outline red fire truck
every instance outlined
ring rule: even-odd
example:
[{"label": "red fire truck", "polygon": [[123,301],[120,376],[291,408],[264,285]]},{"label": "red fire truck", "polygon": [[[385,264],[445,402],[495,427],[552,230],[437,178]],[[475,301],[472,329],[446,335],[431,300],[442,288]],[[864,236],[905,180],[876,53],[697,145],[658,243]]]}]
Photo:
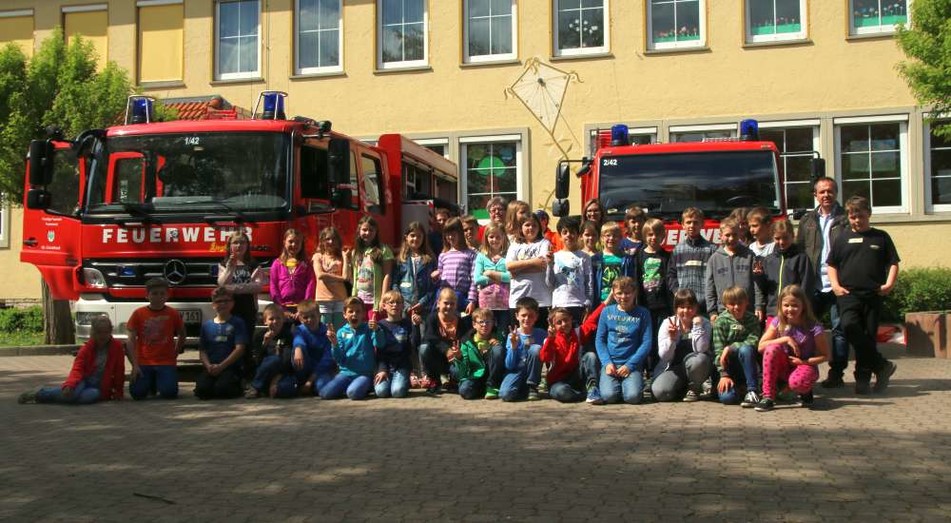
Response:
[{"label": "red fire truck", "polygon": [[[701,208],[707,217],[701,234],[711,241],[719,243],[719,221],[737,207],[765,207],[778,217],[786,213],[780,155],[774,143],[758,140],[758,124],[751,119],[740,122],[740,138],[680,143],[631,144],[627,125],[614,125],[611,130],[599,131],[593,157],[559,162],[556,174],[556,190],[553,214],[563,217],[569,213],[568,198],[570,163],[581,163],[577,175],[581,180],[581,202],[599,198],[610,218],[620,220],[628,206],[638,205],[651,215],[664,219],[667,226],[666,248],[671,249],[680,241],[682,230],[679,223],[683,209],[690,207]],[[821,159],[813,160],[813,172],[825,171]]]},{"label": "red fire truck", "polygon": [[422,219],[426,225],[436,195],[444,206],[456,203],[458,172],[456,165],[440,155],[400,135],[383,135],[375,147],[333,131],[329,121],[283,117],[284,92],[263,92],[252,119],[151,122],[151,98],[131,97],[125,125],[82,133],[75,141],[51,140],[32,142],[27,173],[21,261],[36,265],[55,298],[74,300],[76,331],[80,339],[88,337],[91,318],[104,313],[111,318],[120,337],[131,311],[144,304],[144,282],[151,277],[164,277],[172,284],[169,303],[183,313],[189,337],[197,335],[202,320],[212,316],[208,297],[217,280],[218,264],[226,251],[226,239],[234,230],[243,229],[250,235],[252,256],[264,265],[279,255],[284,231],[292,227],[302,231],[312,253],[318,232],[330,224],[338,228],[346,244],[352,244],[357,221],[367,213],[378,220],[382,242],[398,243],[403,220]]}]

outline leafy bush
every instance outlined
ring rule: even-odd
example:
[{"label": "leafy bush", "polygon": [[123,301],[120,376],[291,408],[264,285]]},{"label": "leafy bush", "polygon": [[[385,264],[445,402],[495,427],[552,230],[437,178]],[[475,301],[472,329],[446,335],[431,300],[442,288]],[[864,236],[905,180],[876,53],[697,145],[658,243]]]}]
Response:
[{"label": "leafy bush", "polygon": [[896,322],[904,321],[904,315],[909,312],[939,311],[951,309],[951,268],[914,268],[906,271],[900,272],[893,292],[885,298],[883,310],[882,320]]},{"label": "leafy bush", "polygon": [[31,307],[29,308],[10,308],[0,309],[0,332],[8,333],[21,332],[36,332],[38,333],[43,331],[43,315],[41,307]]}]

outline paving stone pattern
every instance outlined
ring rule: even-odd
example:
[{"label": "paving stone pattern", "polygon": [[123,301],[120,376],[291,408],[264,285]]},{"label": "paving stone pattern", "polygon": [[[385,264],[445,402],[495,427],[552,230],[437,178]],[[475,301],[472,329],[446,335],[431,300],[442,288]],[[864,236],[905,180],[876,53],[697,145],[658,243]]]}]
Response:
[{"label": "paving stone pattern", "polygon": [[244,400],[200,402],[191,396],[191,383],[182,382],[183,398],[175,401],[113,402],[84,407],[15,404],[18,393],[41,384],[61,382],[72,360],[66,356],[0,358],[0,521],[358,521],[362,520],[561,521],[700,521],[948,521],[951,517],[951,360],[902,358],[886,395],[857,398],[849,388],[818,394],[816,411],[783,406],[768,414],[710,403],[616,406],[562,405],[550,400],[532,403],[466,402],[455,396],[433,398],[415,390],[408,400]]}]

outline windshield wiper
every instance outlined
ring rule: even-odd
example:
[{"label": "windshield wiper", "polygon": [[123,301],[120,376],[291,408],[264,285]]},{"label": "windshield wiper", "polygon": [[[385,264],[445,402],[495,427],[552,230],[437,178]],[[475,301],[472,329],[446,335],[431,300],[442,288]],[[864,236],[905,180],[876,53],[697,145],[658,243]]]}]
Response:
[{"label": "windshield wiper", "polygon": [[219,206],[219,207],[232,214],[230,215],[207,215],[202,219],[211,224],[218,222],[234,222],[239,224],[244,222],[251,223],[255,223],[255,221],[248,218],[248,216],[235,208],[223,202],[215,200],[216,201],[202,202]]},{"label": "windshield wiper", "polygon": [[150,212],[146,210],[146,204],[127,202],[122,202],[120,204],[124,211],[128,213],[132,218],[128,220],[124,219],[117,220],[124,225],[137,221],[134,217],[146,223],[159,223],[159,220]]}]

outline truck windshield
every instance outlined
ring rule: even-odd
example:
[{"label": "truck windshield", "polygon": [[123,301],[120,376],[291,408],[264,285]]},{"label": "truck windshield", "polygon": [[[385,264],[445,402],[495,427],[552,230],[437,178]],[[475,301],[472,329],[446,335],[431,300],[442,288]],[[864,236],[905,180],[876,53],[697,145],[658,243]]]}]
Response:
[{"label": "truck windshield", "polygon": [[275,133],[187,133],[113,137],[108,139],[104,153],[100,150],[93,158],[92,174],[89,181],[88,209],[93,212],[140,213],[145,209],[160,212],[222,212],[274,211],[287,207],[289,185],[288,181],[290,140],[286,135]]},{"label": "truck windshield", "polygon": [[712,152],[665,154],[652,154],[601,157],[600,162],[600,199],[609,213],[622,212],[630,205],[637,205],[654,214],[678,213],[687,207],[696,207],[711,215],[717,216],[727,214],[735,208],[761,206],[771,209],[778,209],[777,168],[772,151],[716,151]]}]

